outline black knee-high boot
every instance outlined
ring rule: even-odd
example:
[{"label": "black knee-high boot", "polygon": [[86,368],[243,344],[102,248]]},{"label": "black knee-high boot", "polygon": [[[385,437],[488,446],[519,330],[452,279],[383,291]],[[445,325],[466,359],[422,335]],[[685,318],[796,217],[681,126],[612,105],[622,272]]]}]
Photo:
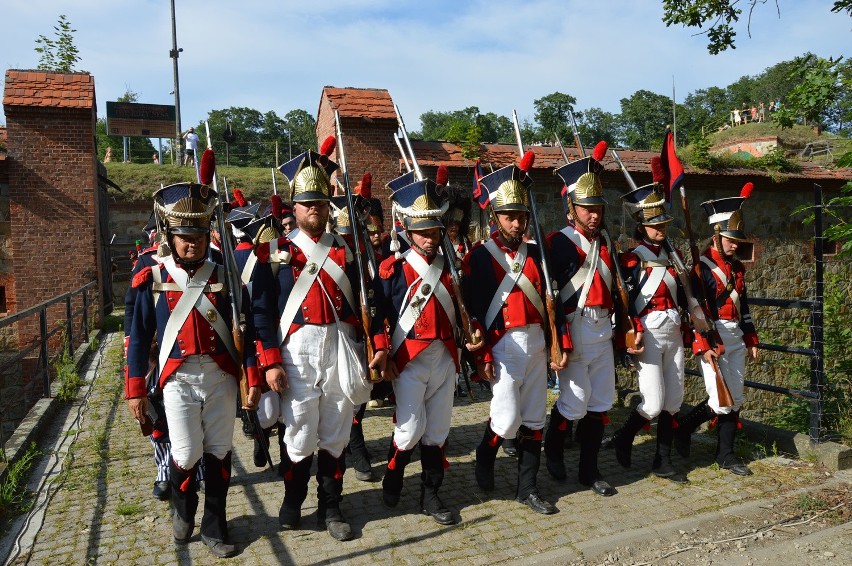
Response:
[{"label": "black knee-high boot", "polygon": [[173,531],[175,542],[180,543],[187,543],[192,535],[195,517],[199,501],[195,479],[197,464],[187,470],[180,467],[172,458],[169,465],[170,469],[169,479],[171,486],[171,501],[173,509]]},{"label": "black knee-high boot", "polygon": [[369,482],[374,480],[369,452],[368,452],[364,436],[362,422],[366,407],[366,403],[361,405],[357,414],[353,417],[353,421],[350,433],[350,439],[346,451],[348,457],[348,461],[355,470],[357,479],[361,481]]},{"label": "black knee-high boot", "polygon": [[325,450],[319,450],[318,456],[317,483],[318,481],[317,496],[318,503],[317,514],[318,526],[324,526],[333,538],[341,541],[350,540],[353,536],[351,528],[340,510],[340,503],[342,499],[343,477],[345,470],[345,458],[342,454],[337,459]]},{"label": "black knee-high boot", "polygon": [[662,411],[658,417],[656,451],[652,467],[653,473],[659,477],[669,478],[675,476],[676,471],[672,464],[671,458],[671,454],[674,432],[673,426],[674,416],[670,413],[666,411]]},{"label": "black knee-high boot", "polygon": [[713,413],[708,404],[708,399],[705,399],[684,416],[678,418],[678,426],[674,433],[673,440],[674,447],[679,454],[685,458],[689,457],[691,449],[691,436],[699,427],[703,423],[709,421],[713,417]]},{"label": "black knee-high boot", "polygon": [[518,474],[516,500],[526,505],[536,512],[543,514],[553,514],[557,512],[557,508],[542,498],[537,488],[537,475],[540,465],[542,442],[542,430],[532,430],[525,426],[521,426],[517,434],[516,444],[518,451]]},{"label": "black knee-high boot", "polygon": [[280,454],[280,461],[278,467],[278,474],[283,478],[292,465],[292,463],[287,452],[287,447],[285,441],[286,426],[282,423],[277,424],[278,443]]},{"label": "black knee-high boot", "polygon": [[300,520],[301,507],[307,495],[310,473],[313,460],[313,453],[306,458],[296,463],[289,462],[286,470],[283,475],[285,490],[283,501],[279,511],[279,522],[282,529],[289,530],[297,528]]},{"label": "black knee-high boot", "polygon": [[403,486],[404,472],[406,466],[410,463],[412,456],[412,450],[402,450],[396,447],[392,438],[388,456],[388,462],[382,484],[382,495],[385,505],[389,507],[394,507],[398,504]]},{"label": "black knee-high boot", "polygon": [[717,424],[718,438],[716,460],[720,467],[728,470],[737,475],[751,475],[752,473],[748,467],[741,462],[734,452],[735,438],[739,420],[739,411],[735,411],[728,414],[721,414],[717,416]]},{"label": "black knee-high boot", "polygon": [[610,496],[615,494],[614,488],[603,480],[598,468],[598,455],[601,445],[604,429],[603,417],[604,413],[600,412],[588,412],[577,424],[577,439],[580,446],[578,481],[583,485],[589,487],[596,493],[603,496]]},{"label": "black knee-high boot", "polygon": [[476,457],[475,476],[479,487],[485,491],[490,491],[494,489],[494,467],[497,453],[504,439],[491,429],[490,420],[486,425],[486,427],[483,438],[476,450]]},{"label": "black knee-high boot", "polygon": [[644,426],[648,425],[649,421],[637,411],[633,409],[624,425],[613,434],[611,441],[614,448],[617,460],[623,467],[627,468],[631,467],[633,441],[636,435]]},{"label": "black knee-high boot", "polygon": [[546,466],[548,471],[553,478],[558,481],[563,482],[567,479],[567,474],[564,462],[564,449],[566,442],[566,438],[570,437],[571,422],[561,415],[555,404],[551,411],[549,422],[544,438],[544,451],[546,459]]},{"label": "black knee-high boot", "polygon": [[436,522],[442,525],[452,525],[457,522],[452,513],[444,504],[438,495],[438,491],[442,484],[444,476],[444,459],[442,447],[426,445],[420,443],[422,472],[421,477],[421,498],[420,502],[422,511],[425,515],[431,516]]},{"label": "black knee-high boot", "polygon": [[224,458],[220,460],[210,453],[203,453],[206,477],[205,478],[206,486],[204,498],[204,510],[201,523],[201,538],[215,556],[224,558],[236,555],[236,548],[229,540],[227,527],[226,508],[227,494],[230,483],[231,465],[231,452],[228,452]]},{"label": "black knee-high boot", "polygon": [[270,438],[272,430],[272,426],[267,428],[262,430],[262,436],[259,438],[253,436],[254,440],[253,455],[253,462],[256,467],[263,468],[268,464],[264,452],[264,447],[268,452],[270,445]]}]

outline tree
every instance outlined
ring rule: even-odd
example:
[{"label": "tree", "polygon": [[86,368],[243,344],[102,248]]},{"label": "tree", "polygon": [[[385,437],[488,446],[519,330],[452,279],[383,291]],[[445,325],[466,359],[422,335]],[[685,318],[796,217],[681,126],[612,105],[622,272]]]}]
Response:
[{"label": "tree", "polygon": [[621,113],[620,117],[624,140],[627,146],[633,149],[651,149],[661,145],[666,125],[672,122],[672,103],[671,98],[645,90],[638,90],[630,98],[620,99]]},{"label": "tree", "polygon": [[841,92],[841,82],[839,64],[841,60],[825,59],[813,56],[813,63],[803,74],[800,80],[787,96],[787,107],[779,118],[783,126],[789,125],[791,113],[795,113],[802,117],[806,125],[813,125],[820,129],[824,124],[828,109],[837,102]]},{"label": "tree", "polygon": [[73,42],[73,34],[78,30],[72,29],[64,14],[59,16],[58,24],[54,27],[56,39],[51,39],[41,34],[36,41],[37,46],[35,50],[40,56],[38,70],[52,71],[60,73],[69,73],[74,72],[76,63],[80,61],[78,50]]},{"label": "tree", "polygon": [[[708,50],[711,54],[715,55],[730,48],[735,49],[736,32],[733,26],[738,23],[743,12],[737,5],[745,6],[748,13],[746,28],[749,34],[753,14],[757,5],[765,4],[767,0],[663,0],[663,16],[662,20],[668,27],[674,24],[679,24],[685,27],[702,28],[708,24],[707,30],[698,34],[706,34],[708,38]],[[830,10],[835,13],[846,12],[852,16],[852,0],[836,0]],[[780,0],[775,0],[776,9],[780,19]]]},{"label": "tree", "polygon": [[535,119],[540,128],[537,139],[528,141],[553,141],[554,133],[562,139],[570,135],[571,130],[570,123],[570,115],[577,101],[575,97],[557,91],[534,101],[535,113]]},{"label": "tree", "polygon": [[[578,127],[581,138],[586,145],[593,145],[602,140],[613,146],[618,145],[621,139],[620,125],[618,116],[595,107],[582,111]],[[573,137],[570,133],[569,136]]]},{"label": "tree", "polygon": [[306,110],[299,109],[289,111],[284,117],[286,131],[290,133],[288,143],[292,144],[292,155],[296,155],[307,150],[317,148],[316,127],[316,121]]},{"label": "tree", "polygon": [[678,118],[677,127],[679,140],[685,140],[691,143],[700,138],[703,132],[714,131],[724,124],[728,122],[730,113],[733,107],[726,90],[718,87],[711,87],[706,89],[699,89],[692,93],[688,94],[682,105],[678,105]]},{"label": "tree", "polygon": [[[107,147],[113,147],[113,160],[119,160],[123,149],[123,136],[108,135],[106,117],[97,119],[96,128],[97,150],[99,157],[103,160]],[[152,156],[156,151],[150,139],[144,137],[130,136],[128,143],[128,150],[127,161],[138,163],[153,163]],[[125,102],[134,103],[139,101],[140,94],[128,89],[123,95],[117,98],[117,102]]]}]

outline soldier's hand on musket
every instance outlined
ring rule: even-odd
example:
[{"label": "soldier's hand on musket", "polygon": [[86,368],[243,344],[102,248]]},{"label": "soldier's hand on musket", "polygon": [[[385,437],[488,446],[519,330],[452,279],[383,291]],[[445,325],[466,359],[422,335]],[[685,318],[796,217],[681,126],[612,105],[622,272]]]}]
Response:
[{"label": "soldier's hand on musket", "polygon": [[265,377],[270,389],[278,393],[281,393],[288,388],[288,383],[286,373],[280,364],[275,364],[265,369]]},{"label": "soldier's hand on musket", "polygon": [[261,396],[261,392],[260,387],[254,386],[250,386],[247,393],[246,400],[246,404],[242,406],[243,409],[248,410],[257,410],[259,401]]},{"label": "soldier's hand on musket", "polygon": [[627,369],[631,369],[635,368],[636,364],[635,360],[632,354],[630,349],[620,349],[615,351],[615,358],[621,366]]},{"label": "soldier's hand on musket", "polygon": [[565,369],[568,364],[568,353],[563,351],[560,359],[558,363],[553,361],[550,362],[550,366],[551,370],[555,371],[559,371]]},{"label": "soldier's hand on musket", "polygon": [[700,334],[708,332],[711,328],[702,308],[696,304],[695,306],[690,309],[689,315],[694,329]]},{"label": "soldier's hand on musket", "polygon": [[640,354],[644,352],[643,335],[643,331],[637,331],[635,334],[635,348],[627,348],[626,352],[632,355],[636,355]]},{"label": "soldier's hand on musket", "polygon": [[477,372],[482,378],[484,380],[490,383],[493,383],[495,379],[495,375],[494,366],[493,362],[486,362],[483,364],[477,364]]},{"label": "soldier's hand on musket", "polygon": [[480,329],[476,329],[473,334],[473,337],[476,343],[477,344],[473,344],[469,342],[465,342],[465,347],[469,352],[473,352],[481,349],[484,345],[484,341],[482,338],[482,333]]},{"label": "soldier's hand on musket", "polygon": [[372,361],[369,362],[369,369],[376,370],[381,373],[385,372],[388,359],[388,350],[383,349],[376,350]]},{"label": "soldier's hand on musket", "polygon": [[759,358],[759,352],[757,346],[752,346],[747,349],[749,359],[755,362],[757,362]]},{"label": "soldier's hand on musket", "polygon": [[718,361],[719,355],[715,350],[711,348],[705,352],[702,356],[705,362],[712,365],[714,361]]},{"label": "soldier's hand on musket", "polygon": [[397,366],[394,360],[388,357],[382,376],[383,380],[389,382],[395,380],[399,375],[399,371]]},{"label": "soldier's hand on musket", "polygon": [[148,402],[147,397],[142,397],[138,398],[134,398],[128,399],[128,406],[135,420],[141,424],[143,424],[148,420],[147,411],[147,404]]}]

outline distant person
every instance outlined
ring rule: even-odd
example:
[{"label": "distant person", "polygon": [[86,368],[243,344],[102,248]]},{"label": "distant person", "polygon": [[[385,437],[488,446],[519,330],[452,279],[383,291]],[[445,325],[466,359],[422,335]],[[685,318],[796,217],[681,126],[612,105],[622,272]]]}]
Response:
[{"label": "distant person", "polygon": [[184,165],[188,165],[195,166],[195,156],[197,152],[198,136],[194,131],[194,127],[190,127],[183,137],[186,143]]},{"label": "distant person", "polygon": [[759,103],[758,112],[758,121],[761,122],[765,122],[765,108],[764,104],[761,100]]},{"label": "distant person", "polygon": [[770,100],[769,107],[769,112],[771,113],[775,111],[775,102],[774,100]]},{"label": "distant person", "polygon": [[739,110],[735,108],[732,112],[733,113],[734,125],[738,126],[742,124],[742,118]]},{"label": "distant person", "polygon": [[750,109],[750,111],[751,121],[754,122],[758,121],[758,110],[757,108],[753,103]]},{"label": "distant person", "polygon": [[749,111],[747,103],[743,102],[741,110],[739,112],[741,117],[742,123],[743,124],[747,124],[748,122],[748,115]]},{"label": "distant person", "polygon": [[152,157],[152,161],[153,163],[158,165],[160,164],[159,155],[156,153],[154,153]]},{"label": "distant person", "polygon": [[106,149],[104,158],[103,162],[106,163],[110,163],[112,160],[112,149],[109,145]]}]

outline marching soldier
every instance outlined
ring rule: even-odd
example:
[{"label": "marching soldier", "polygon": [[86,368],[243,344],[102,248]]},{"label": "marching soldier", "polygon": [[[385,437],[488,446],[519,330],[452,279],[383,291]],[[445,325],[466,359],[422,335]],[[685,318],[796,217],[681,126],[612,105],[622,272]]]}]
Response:
[{"label": "marching soldier", "polygon": [[567,479],[563,455],[565,440],[571,433],[572,421],[577,421],[576,439],[580,447],[578,481],[599,495],[612,496],[616,490],[604,480],[598,468],[598,455],[603,437],[606,414],[613,404],[615,387],[615,369],[613,351],[613,340],[618,349],[624,350],[623,336],[612,331],[611,317],[618,303],[614,296],[614,258],[609,240],[603,233],[605,202],[599,174],[604,167],[600,162],[606,152],[606,142],[600,142],[591,156],[567,164],[554,171],[564,182],[562,197],[568,223],[566,227],[547,236],[551,251],[553,275],[557,282],[573,346],[568,366],[558,372],[560,394],[552,409],[544,444],[547,468],[552,477],[560,482]]},{"label": "marching soldier", "polygon": [[217,195],[206,185],[183,183],[166,187],[155,192],[155,208],[165,218],[167,242],[173,253],[160,264],[144,268],[135,276],[132,284],[137,290],[128,354],[128,376],[125,389],[131,412],[140,423],[145,421],[147,404],[145,376],[148,371],[150,344],[155,335],[159,345],[158,384],[162,389],[172,446],[170,473],[174,539],[179,545],[188,542],[192,534],[198,502],[197,487],[193,481],[196,466],[203,460],[206,473],[204,507],[201,528],[201,538],[216,557],[234,556],[236,548],[229,540],[226,516],[226,501],[231,469],[231,452],[240,365],[246,363],[249,383],[249,402],[254,404],[259,396],[260,382],[253,355],[239,360],[231,331],[231,311],[224,268],[206,259],[210,242],[210,223]]},{"label": "marching soldier", "polygon": [[[701,367],[709,400],[699,404],[680,421],[675,437],[675,447],[682,456],[687,457],[690,451],[691,434],[704,422],[715,418],[718,435],[716,460],[720,467],[738,475],[751,475],[751,471],[734,453],[735,436],[739,423],[739,415],[743,400],[746,358],[756,361],[758,357],[758,337],[749,309],[745,280],[745,267],[735,255],[739,245],[746,241],[741,207],[753,190],[753,183],[746,183],[739,196],[707,201],[701,205],[708,216],[713,232],[711,244],[700,257],[700,278],[693,277],[693,287],[702,285],[707,299],[704,308],[710,319],[715,322],[715,329],[725,352],[720,356],[704,336],[696,334],[692,352],[702,357]],[[711,357],[715,359],[733,400],[733,406],[720,406],[716,382],[716,374]]]},{"label": "marching soldier", "polygon": [[456,517],[443,503],[438,494],[447,464],[444,449],[450,426],[458,363],[455,336],[457,325],[456,300],[445,257],[439,253],[444,227],[440,220],[447,208],[437,193],[435,183],[427,179],[414,182],[397,190],[392,196],[394,214],[400,218],[411,246],[407,251],[386,259],[380,267],[380,277],[387,303],[386,310],[391,333],[392,360],[388,362],[390,376],[400,372],[393,384],[397,404],[394,433],[388,455],[388,462],[383,481],[383,501],[389,507],[396,507],[401,495],[405,468],[411,460],[413,451],[419,442],[422,467],[420,505],[422,512],[444,526],[457,523]]},{"label": "marching soldier", "polygon": [[[538,513],[551,515],[559,510],[540,496],[537,481],[547,401],[547,355],[545,329],[546,317],[540,247],[523,240],[530,218],[528,188],[532,181],[526,171],[512,164],[481,178],[483,201],[488,201],[496,228],[487,243],[475,246],[466,259],[465,296],[471,312],[485,330],[486,346],[476,354],[479,375],[493,385],[490,415],[482,440],[476,450],[476,481],[484,491],[494,490],[494,465],[498,449],[505,439],[517,438],[518,472],[516,499]],[[570,340],[566,332],[550,340],[562,340],[562,347],[570,350]],[[550,360],[554,368],[564,368],[568,357],[564,355],[562,360]]]},{"label": "marching soldier", "polygon": [[679,253],[666,240],[667,225],[674,219],[667,213],[662,187],[656,182],[631,191],[622,197],[632,216],[638,222],[635,237],[640,243],[631,251],[622,255],[620,260],[630,292],[628,309],[633,321],[636,334],[636,348],[626,350],[632,354],[638,366],[638,383],[642,399],[623,426],[613,434],[611,441],[614,446],[617,459],[622,466],[629,468],[631,464],[632,445],[636,434],[658,417],[656,451],[652,465],[652,472],[659,477],[675,478],[675,471],[671,462],[671,451],[674,431],[673,424],[683,400],[684,366],[684,328],[691,337],[688,324],[682,321],[679,308],[688,313],[687,296],[675,270],[670,254]]},{"label": "marching soldier", "polygon": [[[281,395],[281,418],[286,426],[285,439],[290,466],[284,475],[285,493],[279,513],[280,527],[287,530],[297,528],[301,517],[301,506],[306,497],[314,453],[318,451],[317,474],[318,522],[336,540],[349,540],[354,535],[340,509],[345,465],[344,450],[348,442],[354,406],[343,392],[340,380],[347,369],[338,363],[338,350],[345,347],[339,340],[354,338],[358,325],[356,297],[360,278],[352,254],[342,237],[326,232],[331,190],[330,175],[339,167],[327,157],[334,151],[335,138],[329,137],[319,152],[307,151],[281,166],[280,170],[289,181],[297,228],[286,237],[258,246],[256,253],[258,259],[252,293],[258,344],[258,358],[270,388]],[[370,334],[377,352],[370,366],[383,372],[387,353],[387,337],[384,332],[382,313],[376,313]],[[278,263],[278,274],[273,276],[270,265]],[[381,289],[376,286],[371,291],[380,298]]]},{"label": "marching soldier", "polygon": [[[227,219],[238,242],[234,252],[234,257],[244,287],[244,311],[250,309],[254,273],[257,263],[257,256],[253,253],[256,246],[279,238],[282,234],[283,229],[277,216],[280,215],[281,205],[280,197],[273,195],[268,213],[263,216],[258,216],[260,203],[231,210]],[[286,448],[283,443],[284,427],[279,421],[280,413],[280,403],[278,394],[269,389],[264,380],[262,392],[257,409],[258,422],[263,430],[263,436],[259,437],[252,431],[254,444],[253,455],[253,462],[255,466],[262,468],[267,464],[263,445],[268,449],[272,428],[277,425],[278,440],[281,458],[278,468],[281,474],[286,467]],[[254,336],[244,336],[247,344],[254,344]]]}]

